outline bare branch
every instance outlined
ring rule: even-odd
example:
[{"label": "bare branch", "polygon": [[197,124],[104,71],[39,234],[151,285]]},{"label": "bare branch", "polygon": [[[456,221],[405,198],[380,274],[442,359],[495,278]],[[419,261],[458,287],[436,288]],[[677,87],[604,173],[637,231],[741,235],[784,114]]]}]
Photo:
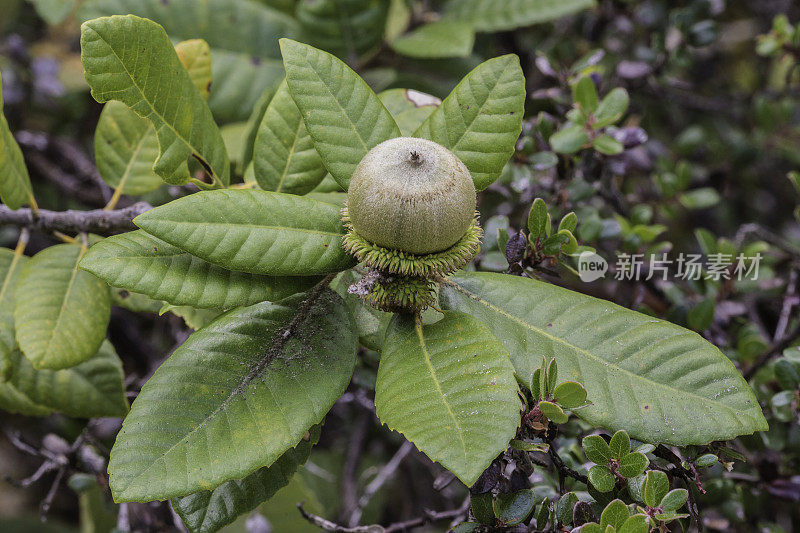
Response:
[{"label": "bare branch", "polygon": [[22,208],[15,211],[4,205],[0,205],[0,226],[7,225],[29,228],[45,232],[79,233],[83,232],[107,235],[135,229],[132,219],[153,207],[145,202],[139,202],[129,207],[114,211],[96,210],[84,211],[68,210],[63,212],[43,210],[34,211],[28,208]]}]

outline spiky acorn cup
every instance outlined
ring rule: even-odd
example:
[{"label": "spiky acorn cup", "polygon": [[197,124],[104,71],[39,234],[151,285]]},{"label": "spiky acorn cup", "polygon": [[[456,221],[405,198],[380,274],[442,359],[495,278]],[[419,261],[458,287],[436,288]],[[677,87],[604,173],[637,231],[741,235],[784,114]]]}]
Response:
[{"label": "spiky acorn cup", "polygon": [[434,303],[435,277],[447,275],[466,265],[479,251],[482,232],[476,217],[476,191],[469,171],[456,155],[441,145],[425,139],[402,137],[383,142],[370,150],[357,167],[350,181],[347,203],[342,213],[348,232],[344,238],[345,249],[372,270],[371,282],[366,289],[363,285],[358,290],[368,303],[382,310],[401,312],[416,312]]}]

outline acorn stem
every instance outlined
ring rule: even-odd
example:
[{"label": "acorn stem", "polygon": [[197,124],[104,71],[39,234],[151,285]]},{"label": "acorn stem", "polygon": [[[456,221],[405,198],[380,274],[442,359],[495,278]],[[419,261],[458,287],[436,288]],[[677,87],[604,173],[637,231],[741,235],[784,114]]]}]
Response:
[{"label": "acorn stem", "polygon": [[411,150],[410,155],[408,160],[412,165],[417,166],[421,165],[423,161],[418,151],[412,151]]}]

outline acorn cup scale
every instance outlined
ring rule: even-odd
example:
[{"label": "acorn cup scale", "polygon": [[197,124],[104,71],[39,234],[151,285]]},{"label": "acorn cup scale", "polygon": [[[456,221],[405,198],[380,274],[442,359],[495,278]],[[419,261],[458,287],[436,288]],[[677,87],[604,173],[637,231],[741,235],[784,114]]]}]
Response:
[{"label": "acorn cup scale", "polygon": [[386,311],[415,312],[432,304],[436,277],[446,275],[466,265],[479,250],[482,233],[476,217],[476,191],[469,170],[450,150],[434,142],[420,138],[400,137],[383,142],[368,152],[356,168],[351,180],[343,216],[348,232],[344,239],[344,248],[370,269],[374,283],[366,293],[362,284],[357,292],[369,303]]}]

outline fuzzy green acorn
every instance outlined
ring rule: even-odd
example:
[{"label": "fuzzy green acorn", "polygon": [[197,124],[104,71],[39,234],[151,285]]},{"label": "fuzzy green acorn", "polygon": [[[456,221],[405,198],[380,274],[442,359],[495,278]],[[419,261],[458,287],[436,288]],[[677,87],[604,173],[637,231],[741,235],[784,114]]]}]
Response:
[{"label": "fuzzy green acorn", "polygon": [[344,248],[372,270],[379,273],[375,288],[362,296],[370,303],[381,309],[395,311],[415,311],[433,304],[433,278],[448,274],[466,265],[479,250],[482,233],[476,217],[476,191],[469,170],[450,150],[432,141],[417,138],[401,137],[383,142],[368,152],[357,167],[351,179],[343,216],[348,232],[344,239]]}]

